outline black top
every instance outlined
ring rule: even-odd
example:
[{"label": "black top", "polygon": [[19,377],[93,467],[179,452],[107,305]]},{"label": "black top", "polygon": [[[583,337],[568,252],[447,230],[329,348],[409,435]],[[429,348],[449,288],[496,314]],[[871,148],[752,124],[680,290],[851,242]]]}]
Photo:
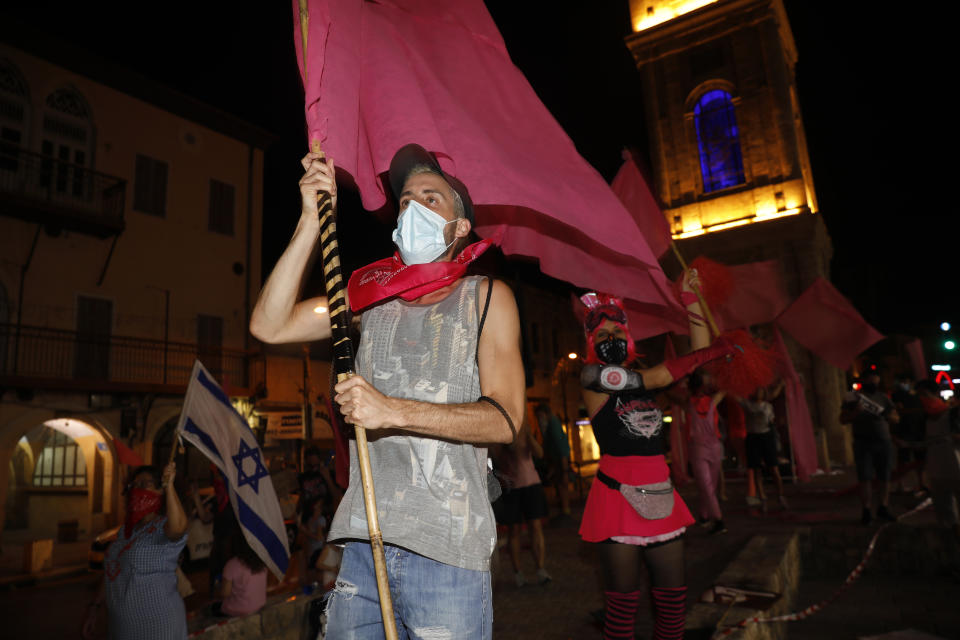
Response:
[{"label": "black top", "polygon": [[594,435],[602,454],[614,456],[650,456],[663,455],[665,451],[662,435],[663,426],[662,413],[655,401],[656,394],[649,391],[632,390],[610,395],[592,421]]}]

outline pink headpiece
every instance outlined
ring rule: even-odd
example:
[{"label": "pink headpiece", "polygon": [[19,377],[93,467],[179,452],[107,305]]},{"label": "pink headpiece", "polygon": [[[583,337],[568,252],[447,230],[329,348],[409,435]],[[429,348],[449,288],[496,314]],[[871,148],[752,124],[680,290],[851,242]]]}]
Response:
[{"label": "pink headpiece", "polygon": [[584,323],[587,342],[587,352],[584,360],[589,363],[596,363],[600,362],[595,350],[595,334],[605,319],[611,320],[626,333],[628,361],[634,360],[637,356],[634,342],[630,334],[627,317],[622,300],[620,298],[603,293],[590,292],[581,296],[580,301],[586,306],[586,313]]}]

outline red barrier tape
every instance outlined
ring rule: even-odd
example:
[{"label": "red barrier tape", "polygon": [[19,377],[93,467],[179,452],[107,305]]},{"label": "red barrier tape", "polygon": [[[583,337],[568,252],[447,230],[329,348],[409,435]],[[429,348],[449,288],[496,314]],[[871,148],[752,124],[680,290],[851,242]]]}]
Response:
[{"label": "red barrier tape", "polygon": [[[831,596],[800,611],[767,618],[757,617],[747,618],[733,625],[717,630],[712,637],[712,640],[726,637],[738,630],[755,623],[769,623],[802,620],[821,610],[833,601],[859,578],[872,555],[879,537],[886,527],[894,522],[887,522],[878,529],[872,537],[861,562],[852,570],[843,583]],[[897,521],[911,516],[929,507],[932,503],[932,498],[927,498],[910,511],[898,517]]]}]

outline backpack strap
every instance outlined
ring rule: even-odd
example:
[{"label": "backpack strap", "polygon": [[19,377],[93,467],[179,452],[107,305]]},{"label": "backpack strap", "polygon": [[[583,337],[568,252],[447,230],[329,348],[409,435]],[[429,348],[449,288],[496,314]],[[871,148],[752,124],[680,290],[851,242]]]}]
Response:
[{"label": "backpack strap", "polygon": [[475,356],[475,360],[478,359],[479,346],[480,338],[484,325],[492,295],[493,279],[489,275],[487,278],[488,288],[485,301],[479,322]]}]

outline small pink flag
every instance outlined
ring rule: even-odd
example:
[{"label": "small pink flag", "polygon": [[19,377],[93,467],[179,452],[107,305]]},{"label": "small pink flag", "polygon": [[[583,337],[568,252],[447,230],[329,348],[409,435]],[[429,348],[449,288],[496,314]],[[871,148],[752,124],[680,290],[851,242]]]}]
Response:
[{"label": "small pink flag", "polygon": [[624,163],[611,184],[611,188],[632,216],[654,255],[659,258],[670,249],[672,238],[669,226],[665,217],[635,161],[632,153],[625,150],[623,154]]},{"label": "small pink flag", "polygon": [[[117,452],[118,460],[122,463],[134,467],[142,466],[144,463],[141,456],[128,447],[123,441],[115,437],[113,439],[114,446]],[[176,442],[174,442],[173,446],[177,446]]]},{"label": "small pink flag", "polygon": [[779,330],[774,326],[774,347],[780,356],[786,396],[788,429],[798,479],[805,482],[818,467],[815,435],[803,384],[794,367],[790,356]]},{"label": "small pink flag", "polygon": [[820,277],[780,315],[776,323],[805,347],[824,360],[843,370],[849,368],[857,356],[884,336],[866,322],[849,301],[827,281]]}]

